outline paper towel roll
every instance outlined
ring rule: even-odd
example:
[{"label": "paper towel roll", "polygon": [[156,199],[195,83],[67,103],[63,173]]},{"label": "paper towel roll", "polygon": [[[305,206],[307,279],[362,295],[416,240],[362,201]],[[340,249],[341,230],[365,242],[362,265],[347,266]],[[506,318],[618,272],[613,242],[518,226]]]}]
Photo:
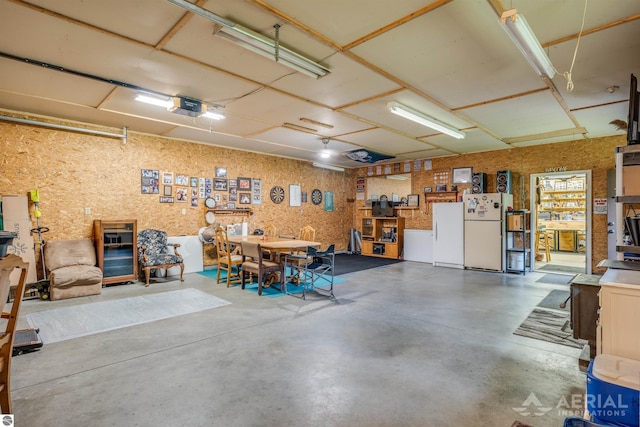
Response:
[{"label": "paper towel roll", "polygon": [[242,236],[248,236],[248,223],[244,222],[243,221],[241,230],[242,232]]}]

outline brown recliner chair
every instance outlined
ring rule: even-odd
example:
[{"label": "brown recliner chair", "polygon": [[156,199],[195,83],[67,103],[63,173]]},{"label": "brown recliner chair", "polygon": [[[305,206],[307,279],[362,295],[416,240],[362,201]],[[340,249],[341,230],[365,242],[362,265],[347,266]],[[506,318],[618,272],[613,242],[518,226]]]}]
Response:
[{"label": "brown recliner chair", "polygon": [[49,275],[50,284],[49,288],[51,300],[57,300],[83,296],[101,294],[103,273],[101,269],[96,266],[96,255],[92,240],[88,239],[48,241],[45,246],[45,262]]}]

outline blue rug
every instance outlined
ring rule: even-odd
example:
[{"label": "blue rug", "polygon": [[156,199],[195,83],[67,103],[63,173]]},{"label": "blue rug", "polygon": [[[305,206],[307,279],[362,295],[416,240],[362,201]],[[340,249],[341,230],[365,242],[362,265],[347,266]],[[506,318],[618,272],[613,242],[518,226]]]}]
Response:
[{"label": "blue rug", "polygon": [[[263,288],[262,296],[266,296],[272,298],[280,297],[286,295],[285,293],[280,290],[280,283],[275,283],[267,288]],[[286,283],[287,291],[291,294],[299,294],[303,292],[302,285],[297,285],[293,283]],[[197,273],[212,279],[216,280],[217,272],[217,268],[207,270]],[[245,287],[246,290],[256,293],[258,293],[258,284],[254,282],[248,282],[247,280]],[[334,285],[345,282],[348,280],[334,276]],[[324,280],[319,281],[322,285],[316,286],[319,288],[329,287],[329,283]],[[226,271],[221,271],[221,284],[224,284],[223,278],[226,278]],[[232,286],[237,287],[241,287],[240,283]],[[288,270],[286,274],[290,275],[292,271]]]}]

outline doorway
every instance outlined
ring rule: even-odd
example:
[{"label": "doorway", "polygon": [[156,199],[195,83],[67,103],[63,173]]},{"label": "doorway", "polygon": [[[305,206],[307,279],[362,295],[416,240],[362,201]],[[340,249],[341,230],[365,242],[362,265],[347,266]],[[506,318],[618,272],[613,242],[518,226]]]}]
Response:
[{"label": "doorway", "polygon": [[531,232],[532,270],[548,273],[568,274],[591,273],[591,238],[591,191],[591,171],[564,171],[532,174],[530,183],[531,195]]}]

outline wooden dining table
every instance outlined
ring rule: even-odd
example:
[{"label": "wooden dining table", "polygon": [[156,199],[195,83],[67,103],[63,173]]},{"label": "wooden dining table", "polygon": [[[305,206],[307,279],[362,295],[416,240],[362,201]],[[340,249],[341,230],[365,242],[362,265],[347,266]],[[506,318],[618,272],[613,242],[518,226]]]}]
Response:
[{"label": "wooden dining table", "polygon": [[[285,258],[279,255],[289,253],[298,250],[306,250],[307,247],[319,248],[322,244],[319,242],[288,238],[276,237],[261,235],[251,235],[247,236],[235,235],[228,235],[228,240],[230,244],[239,245],[243,242],[259,243],[262,249],[267,249],[271,252],[273,261],[282,262]],[[276,273],[272,273],[265,282],[264,287],[268,287],[277,280]]]}]

